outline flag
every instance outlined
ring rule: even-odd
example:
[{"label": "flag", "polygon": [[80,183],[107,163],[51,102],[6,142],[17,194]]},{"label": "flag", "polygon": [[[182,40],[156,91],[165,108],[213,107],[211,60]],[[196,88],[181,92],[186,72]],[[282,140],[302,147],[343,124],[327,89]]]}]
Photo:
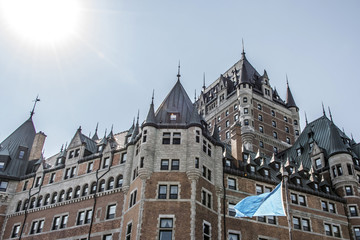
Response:
[{"label": "flag", "polygon": [[286,216],[282,198],[282,182],[276,186],[276,187],[272,192],[266,193],[261,194],[256,196],[250,196],[245,198],[235,205],[236,217],[242,217],[265,216]]}]

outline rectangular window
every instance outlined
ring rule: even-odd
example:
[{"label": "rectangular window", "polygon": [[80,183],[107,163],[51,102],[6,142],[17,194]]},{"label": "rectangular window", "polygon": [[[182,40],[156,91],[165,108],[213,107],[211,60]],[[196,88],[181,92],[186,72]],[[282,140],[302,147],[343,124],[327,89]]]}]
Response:
[{"label": "rectangular window", "polygon": [[167,185],[159,185],[159,189],[158,198],[161,199],[166,199],[167,195]]},{"label": "rectangular window", "polygon": [[337,226],[333,225],[333,234],[335,237],[339,237],[340,238],[341,237],[340,233],[340,229],[339,226]]},{"label": "rectangular window", "polygon": [[301,195],[298,196],[299,203],[300,205],[305,206],[306,206],[306,203],[305,196]]},{"label": "rectangular window", "polygon": [[352,216],[358,216],[358,212],[357,211],[356,206],[349,206],[349,207],[350,216],[354,217]]},{"label": "rectangular window", "polygon": [[91,222],[92,216],[92,209],[86,211],[85,220],[85,224],[87,224]]},{"label": "rectangular window", "polygon": [[228,188],[234,190],[236,190],[236,180],[232,178],[228,178]]},{"label": "rectangular window", "polygon": [[324,224],[325,235],[326,234],[328,236],[332,236],[332,232],[331,225],[329,224]]},{"label": "rectangular window", "polygon": [[212,178],[212,173],[210,169],[208,169],[208,172],[207,177],[210,182]]},{"label": "rectangular window", "polygon": [[343,171],[341,165],[340,164],[336,166],[337,170],[338,176],[342,176],[343,175]]},{"label": "rectangular window", "polygon": [[196,142],[199,143],[200,141],[200,131],[196,130]]},{"label": "rectangular window", "polygon": [[81,149],[76,149],[75,151],[75,155],[73,156],[78,157],[79,156],[80,150]]},{"label": "rectangular window", "polygon": [[171,134],[168,132],[164,132],[163,135],[162,144],[170,144],[170,140]]},{"label": "rectangular window", "polygon": [[35,187],[39,187],[40,185],[41,180],[41,176],[40,176],[36,178]]},{"label": "rectangular window", "polygon": [[137,190],[135,190],[135,191],[131,193],[130,198],[129,208],[130,206],[131,208],[134,204],[135,206],[137,194]]},{"label": "rectangular window", "polygon": [[116,209],[116,205],[114,203],[113,205],[109,205],[107,211],[107,215],[106,219],[111,219],[115,218]]},{"label": "rectangular window", "polygon": [[161,162],[161,168],[159,169],[164,170],[169,170],[169,160],[167,159],[162,159]]},{"label": "rectangular window", "polygon": [[12,238],[20,236],[19,235],[20,225],[15,225],[13,228],[12,235],[11,236]]},{"label": "rectangular window", "polygon": [[131,240],[131,235],[132,227],[132,223],[130,223],[127,225],[126,236],[126,240]]},{"label": "rectangular window", "polygon": [[360,227],[355,227],[354,230],[355,240],[360,240]]},{"label": "rectangular window", "polygon": [[294,229],[301,229],[300,220],[298,217],[293,217],[293,223]]},{"label": "rectangular window", "polygon": [[127,158],[127,152],[123,153],[122,152],[121,158],[121,162],[119,163],[125,163]]},{"label": "rectangular window", "polygon": [[206,240],[210,240],[211,238],[211,225],[207,223],[204,223],[203,226],[203,239]]},{"label": "rectangular window", "polygon": [[240,235],[238,234],[233,233],[229,233],[229,240],[240,240]]},{"label": "rectangular window", "polygon": [[353,175],[353,173],[352,168],[350,164],[347,164],[347,167],[349,175]]},{"label": "rectangular window", "polygon": [[235,204],[231,203],[229,203],[228,206],[228,215],[234,217],[235,217],[236,213],[235,208],[234,210]]},{"label": "rectangular window", "polygon": [[89,162],[88,165],[87,169],[87,173],[88,173],[92,172],[93,168],[93,164],[95,164],[93,162]]},{"label": "rectangular window", "polygon": [[195,168],[199,168],[199,158],[195,158]]},{"label": "rectangular window", "polygon": [[335,208],[335,204],[333,203],[329,203],[328,207],[329,205],[329,212],[334,213],[336,213]]},{"label": "rectangular window", "polygon": [[320,169],[322,165],[321,159],[319,158],[315,160],[315,165],[316,169]]},{"label": "rectangular window", "polygon": [[52,228],[52,230],[57,230],[59,227],[60,219],[59,215],[58,217],[55,217],[53,221]]},{"label": "rectangular window", "polygon": [[259,195],[263,193],[263,187],[259,185],[256,185],[256,194]]},{"label": "rectangular window", "polygon": [[353,195],[352,187],[350,186],[345,186],[345,191],[347,196]]},{"label": "rectangular window", "polygon": [[203,165],[202,176],[206,178],[206,174],[207,168],[204,166]]},{"label": "rectangular window", "polygon": [[177,159],[173,159],[171,162],[171,170],[179,170],[179,160]]},{"label": "rectangular window", "polygon": [[173,223],[173,219],[171,218],[161,218],[160,221],[159,236],[159,240],[170,240],[172,239]]},{"label": "rectangular window", "polygon": [[176,185],[171,185],[170,188],[170,199],[177,199],[178,197],[178,186]]},{"label": "rectangular window", "polygon": [[310,231],[310,223],[308,219],[302,219],[302,227],[304,231]]},{"label": "rectangular window", "polygon": [[70,151],[68,159],[69,158],[70,159],[74,157],[74,151],[72,151],[74,150]]},{"label": "rectangular window", "polygon": [[67,168],[65,171],[64,179],[66,179],[70,178],[70,168]]},{"label": "rectangular window", "polygon": [[38,224],[38,226],[36,230],[36,233],[41,233],[43,229],[44,224],[44,220],[40,220]]},{"label": "rectangular window", "polygon": [[4,162],[0,162],[0,170],[1,172],[4,168],[5,164]]},{"label": "rectangular window", "polygon": [[8,181],[6,181],[0,180],[0,191],[2,192],[6,192],[8,184]]},{"label": "rectangular window", "polygon": [[268,216],[267,219],[269,224],[276,224],[276,217],[274,216]]},{"label": "rectangular window", "polygon": [[77,225],[82,225],[84,223],[85,217],[85,211],[82,211],[78,213],[77,220]]},{"label": "rectangular window", "polygon": [[55,180],[56,173],[52,173],[50,176],[49,180],[49,184],[54,182]]},{"label": "rectangular window", "polygon": [[322,210],[324,211],[328,211],[328,206],[327,202],[323,201],[321,201]]},{"label": "rectangular window", "polygon": [[32,224],[30,232],[30,234],[34,234],[36,231],[38,225],[38,221],[34,221]]},{"label": "rectangular window", "polygon": [[76,166],[74,166],[73,168],[72,166],[70,178],[74,177],[76,173]]},{"label": "rectangular window", "polygon": [[176,144],[177,145],[181,143],[181,133],[173,133],[173,144]]},{"label": "rectangular window", "polygon": [[105,236],[104,234],[102,240],[112,240],[112,234],[106,234]]},{"label": "rectangular window", "polygon": [[103,164],[103,168],[107,168],[109,166],[110,162],[110,158],[108,157],[107,156],[104,160]]},{"label": "rectangular window", "polygon": [[27,179],[24,183],[23,187],[23,191],[27,190],[28,181]]},{"label": "rectangular window", "polygon": [[60,228],[63,229],[61,228],[66,228],[67,223],[68,219],[68,215],[64,215],[63,217],[62,215]]}]

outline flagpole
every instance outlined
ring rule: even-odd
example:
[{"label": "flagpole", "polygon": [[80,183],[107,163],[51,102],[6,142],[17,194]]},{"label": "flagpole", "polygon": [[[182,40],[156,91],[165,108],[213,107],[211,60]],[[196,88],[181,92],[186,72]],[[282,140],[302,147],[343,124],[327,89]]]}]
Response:
[{"label": "flagpole", "polygon": [[285,188],[285,193],[286,213],[288,225],[289,231],[289,240],[292,240],[292,227],[291,218],[289,212],[290,212],[289,207],[289,202],[288,185],[288,179],[289,179],[287,170],[283,169],[283,180]]}]

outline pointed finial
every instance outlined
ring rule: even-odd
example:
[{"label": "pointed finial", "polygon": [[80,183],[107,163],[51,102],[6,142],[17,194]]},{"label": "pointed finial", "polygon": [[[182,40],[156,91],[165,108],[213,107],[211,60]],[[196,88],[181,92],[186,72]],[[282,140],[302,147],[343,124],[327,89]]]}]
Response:
[{"label": "pointed finial", "polygon": [[244,41],[242,37],[242,55],[244,56],[245,55],[244,46]]},{"label": "pointed finial", "polygon": [[106,138],[107,132],[107,127],[105,130],[104,138]]},{"label": "pointed finial", "polygon": [[33,100],[34,104],[33,108],[30,114],[30,118],[33,118],[31,117],[35,114],[34,110],[35,112],[35,108],[38,101],[40,101],[39,96],[38,94],[35,100]]},{"label": "pointed finial", "polygon": [[306,125],[308,125],[308,121],[306,112],[303,113],[305,113],[305,117]]},{"label": "pointed finial", "polygon": [[354,140],[353,135],[351,132],[351,139]]},{"label": "pointed finial", "polygon": [[326,115],[323,102],[322,102],[323,116],[327,116]]},{"label": "pointed finial", "polygon": [[110,132],[113,132],[113,125],[112,123],[111,130]]},{"label": "pointed finial", "polygon": [[196,96],[197,98],[196,93],[196,88],[195,91],[194,102],[196,102]]},{"label": "pointed finial", "polygon": [[60,152],[64,151],[63,150],[64,144],[62,144]]},{"label": "pointed finial", "polygon": [[67,144],[69,143],[66,142],[64,150],[68,149],[67,148]]},{"label": "pointed finial", "polygon": [[287,88],[289,86],[288,79],[288,75],[286,73],[286,80]]},{"label": "pointed finial", "polygon": [[138,108],[137,119],[137,125],[139,122],[139,110]]},{"label": "pointed finial", "polygon": [[152,99],[152,103],[151,104],[155,103],[154,102],[154,90],[153,88]]},{"label": "pointed finial", "polygon": [[95,131],[95,135],[97,133],[98,129],[98,123],[99,125],[98,121],[97,123]]},{"label": "pointed finial", "polygon": [[205,82],[205,71],[203,74],[203,89],[204,91],[206,87]]},{"label": "pointed finial", "polygon": [[329,106],[328,105],[328,109],[331,121],[333,122],[331,111]]},{"label": "pointed finial", "polygon": [[178,69],[178,73],[177,76],[179,82],[180,80],[180,76],[181,78],[180,71],[180,61],[179,59]]}]

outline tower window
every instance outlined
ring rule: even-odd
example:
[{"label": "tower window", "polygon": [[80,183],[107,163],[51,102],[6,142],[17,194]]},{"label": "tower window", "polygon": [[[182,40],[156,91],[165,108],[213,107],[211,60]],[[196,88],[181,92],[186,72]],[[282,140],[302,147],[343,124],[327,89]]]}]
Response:
[{"label": "tower window", "polygon": [[271,114],[274,118],[275,116],[275,111],[273,110],[271,110]]},{"label": "tower window", "polygon": [[274,131],[273,134],[273,136],[276,140],[278,137],[277,132]]},{"label": "tower window", "polygon": [[259,126],[259,130],[262,134],[264,131],[263,130],[263,126]]},{"label": "tower window", "polygon": [[244,103],[247,103],[248,101],[247,97],[244,97],[243,100]]},{"label": "tower window", "polygon": [[258,120],[261,121],[263,121],[263,118],[261,114],[258,115]]},{"label": "tower window", "polygon": [[285,132],[288,133],[289,133],[289,129],[286,125],[285,127]]},{"label": "tower window", "polygon": [[288,119],[285,115],[284,117],[284,121],[287,122],[288,122]]},{"label": "tower window", "polygon": [[272,126],[275,127],[277,126],[276,121],[272,121]]},{"label": "tower window", "polygon": [[161,218],[160,221],[159,236],[159,240],[170,240],[172,239],[173,225],[173,219],[171,218]]},{"label": "tower window", "polygon": [[353,195],[353,191],[351,186],[345,186],[345,192],[347,196]]},{"label": "tower window", "polygon": [[257,104],[257,108],[258,110],[262,110],[262,108],[261,104]]}]

